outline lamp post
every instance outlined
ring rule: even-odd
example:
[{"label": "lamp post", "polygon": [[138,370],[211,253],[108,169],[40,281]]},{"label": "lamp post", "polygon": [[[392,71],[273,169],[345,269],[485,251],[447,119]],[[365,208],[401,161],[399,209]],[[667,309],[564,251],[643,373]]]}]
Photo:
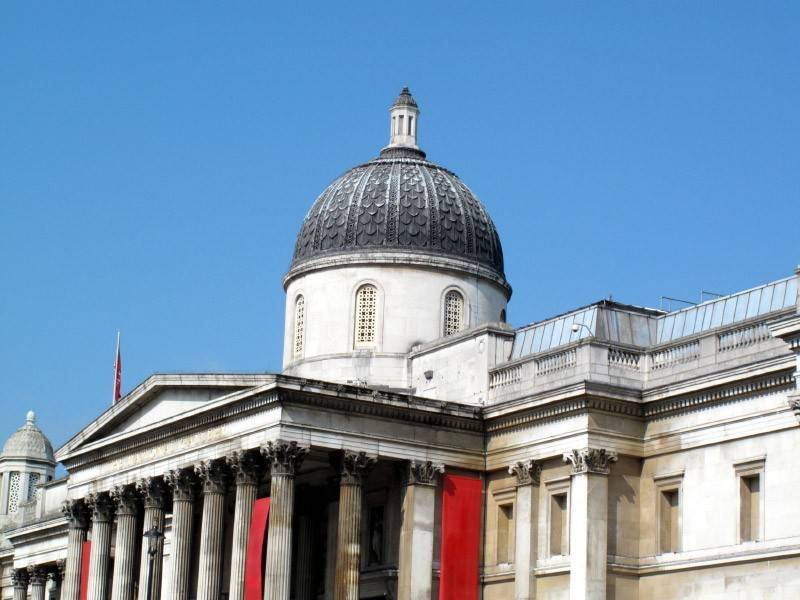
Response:
[{"label": "lamp post", "polygon": [[152,528],[143,534],[144,538],[146,538],[148,545],[148,564],[147,587],[147,600],[152,600],[152,582],[154,563],[155,558],[158,553],[160,543],[164,536],[158,527],[157,522]]},{"label": "lamp post", "polygon": [[571,331],[574,333],[578,333],[578,332],[582,326],[588,332],[590,336],[594,336],[594,334],[591,330],[586,324],[582,323],[573,323],[571,327]]}]

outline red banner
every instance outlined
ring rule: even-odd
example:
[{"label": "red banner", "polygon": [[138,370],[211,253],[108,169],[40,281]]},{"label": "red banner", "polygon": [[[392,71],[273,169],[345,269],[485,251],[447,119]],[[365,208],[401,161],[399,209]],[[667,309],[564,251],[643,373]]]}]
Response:
[{"label": "red banner", "polygon": [[441,562],[439,600],[477,600],[479,596],[479,557],[482,493],[482,482],[480,478],[451,475],[443,475],[442,509]]},{"label": "red banner", "polygon": [[255,500],[248,536],[248,543],[245,568],[244,600],[263,600],[264,571],[264,553],[270,505],[270,497]]},{"label": "red banner", "polygon": [[79,590],[79,600],[87,600],[89,571],[91,548],[91,541],[83,541],[81,556],[80,587]]}]

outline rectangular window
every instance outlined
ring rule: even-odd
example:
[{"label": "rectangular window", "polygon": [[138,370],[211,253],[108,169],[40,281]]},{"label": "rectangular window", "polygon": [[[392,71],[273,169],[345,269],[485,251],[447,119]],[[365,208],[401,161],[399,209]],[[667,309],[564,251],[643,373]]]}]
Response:
[{"label": "rectangular window", "polygon": [[679,492],[676,488],[671,490],[661,490],[660,495],[659,526],[659,531],[660,553],[666,553],[677,552],[679,548]]},{"label": "rectangular window", "polygon": [[738,536],[738,543],[759,541],[764,539],[764,477],[765,459],[762,457],[738,463],[734,465],[736,477],[736,492],[738,496],[738,520],[737,524]]},{"label": "rectangular window", "polygon": [[549,543],[551,556],[568,555],[568,543],[569,539],[568,522],[568,498],[567,493],[557,493],[550,496],[550,518]]},{"label": "rectangular window", "polygon": [[498,507],[497,520],[497,555],[496,560],[497,564],[505,564],[511,562],[513,552],[512,543],[514,527],[513,514],[513,505],[509,504]]}]

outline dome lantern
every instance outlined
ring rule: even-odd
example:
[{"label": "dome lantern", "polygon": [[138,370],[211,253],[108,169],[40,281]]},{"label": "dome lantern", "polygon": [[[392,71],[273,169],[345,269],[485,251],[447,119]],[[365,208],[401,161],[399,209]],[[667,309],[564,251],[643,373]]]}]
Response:
[{"label": "dome lantern", "polygon": [[407,87],[403,87],[399,95],[390,109],[390,142],[388,148],[409,148],[415,150],[419,150],[417,143],[417,138],[419,111],[417,104]]}]

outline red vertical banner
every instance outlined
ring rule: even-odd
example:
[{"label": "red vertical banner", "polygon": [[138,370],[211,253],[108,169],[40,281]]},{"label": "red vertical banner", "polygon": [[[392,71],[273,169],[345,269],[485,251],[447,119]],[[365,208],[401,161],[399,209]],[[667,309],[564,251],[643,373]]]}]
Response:
[{"label": "red vertical banner", "polygon": [[81,552],[81,566],[80,577],[79,600],[87,600],[89,571],[91,548],[91,541],[83,541]]},{"label": "red vertical banner", "polygon": [[444,475],[442,479],[443,486],[442,497],[442,523],[439,600],[477,600],[479,596],[479,571],[482,483],[480,478],[453,475]]},{"label": "red vertical banner", "polygon": [[264,549],[266,538],[270,505],[270,497],[255,500],[248,536],[248,543],[245,568],[244,600],[263,600],[264,568]]}]

